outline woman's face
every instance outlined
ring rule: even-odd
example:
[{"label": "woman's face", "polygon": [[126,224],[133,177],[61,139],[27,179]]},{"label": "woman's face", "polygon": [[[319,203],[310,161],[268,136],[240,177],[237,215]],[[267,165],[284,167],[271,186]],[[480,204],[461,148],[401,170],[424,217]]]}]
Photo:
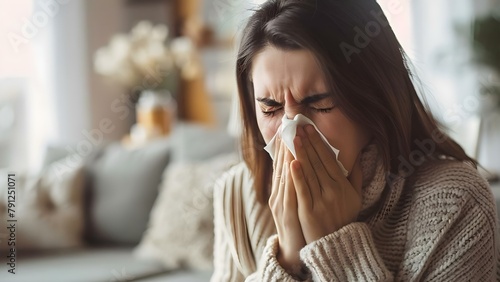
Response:
[{"label": "woman's face", "polygon": [[282,116],[286,114],[290,120],[297,114],[302,114],[312,120],[327,139],[331,145],[340,150],[339,159],[347,170],[351,171],[358,155],[362,148],[368,144],[369,136],[364,129],[347,118],[334,103],[333,96],[328,91],[324,76],[312,53],[307,50],[284,51],[268,45],[254,58],[251,75],[254,87],[257,122],[261,133],[267,143],[272,139],[281,123]]}]

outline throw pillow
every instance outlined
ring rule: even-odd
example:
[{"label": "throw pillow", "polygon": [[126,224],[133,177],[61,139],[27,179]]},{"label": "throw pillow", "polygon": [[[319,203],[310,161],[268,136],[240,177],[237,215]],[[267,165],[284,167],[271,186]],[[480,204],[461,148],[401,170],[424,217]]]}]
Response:
[{"label": "throw pillow", "polygon": [[[13,241],[8,241],[11,237],[11,231],[15,233],[15,249],[20,250],[50,249],[79,247],[83,245],[84,214],[83,209],[83,192],[84,182],[83,163],[77,155],[71,155],[52,164],[39,175],[35,177],[30,177],[22,173],[15,173],[14,179],[15,189],[10,189],[16,193],[8,194],[7,170],[0,173],[3,180],[0,185],[0,221],[7,224],[7,219],[16,219],[12,230],[5,228],[0,229],[0,249],[10,249],[13,245]],[[10,211],[8,208],[8,200],[15,201]],[[15,198],[8,198],[9,194]]]},{"label": "throw pillow", "polygon": [[117,143],[113,143],[104,148],[99,154],[99,156],[87,164],[88,180],[86,199],[87,222],[86,237],[88,241],[98,244],[110,244],[133,245],[138,244],[146,228],[150,212],[158,193],[158,188],[161,181],[161,176],[169,160],[170,146],[167,138],[148,143],[141,148],[128,149]]},{"label": "throw pillow", "polygon": [[185,268],[204,270],[212,269],[214,236],[213,229],[213,187],[215,182],[225,171],[238,162],[237,154],[229,154],[220,156],[204,161],[171,164],[165,171],[164,180],[160,187],[160,193],[151,213],[150,222],[139,246],[135,249],[135,253],[139,258],[156,260],[161,261],[168,269]]},{"label": "throw pillow", "polygon": [[170,138],[172,143],[172,162],[189,162],[205,160],[209,159],[218,155],[230,153],[237,151],[237,144],[235,139],[229,135],[225,129],[217,128],[213,128],[193,123],[179,122],[175,127]]}]

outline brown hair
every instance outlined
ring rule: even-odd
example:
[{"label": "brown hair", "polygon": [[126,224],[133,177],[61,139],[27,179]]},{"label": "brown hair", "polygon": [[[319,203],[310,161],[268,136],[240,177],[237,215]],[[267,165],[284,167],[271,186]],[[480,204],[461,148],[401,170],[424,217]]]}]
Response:
[{"label": "brown hair", "polygon": [[477,162],[468,156],[458,144],[446,135],[418,97],[404,52],[387,21],[379,5],[373,0],[269,0],[257,9],[250,18],[243,32],[238,53],[236,69],[241,111],[243,119],[242,148],[243,157],[253,175],[257,197],[263,203],[267,202],[272,171],[272,161],[263,149],[265,142],[258,128],[255,112],[253,84],[250,77],[253,58],[268,45],[284,50],[306,49],[312,52],[325,75],[336,104],[348,118],[370,130],[374,141],[381,150],[386,171],[398,174],[398,160],[402,157],[408,159],[412,151],[417,150],[416,141],[436,139],[436,134],[441,135],[440,140],[434,143],[433,156],[441,155],[468,162],[475,166]]}]

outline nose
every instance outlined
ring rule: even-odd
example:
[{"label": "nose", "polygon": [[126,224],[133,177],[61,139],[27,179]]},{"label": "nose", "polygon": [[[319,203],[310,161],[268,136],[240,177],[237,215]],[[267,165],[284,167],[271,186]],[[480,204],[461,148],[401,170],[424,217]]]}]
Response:
[{"label": "nose", "polygon": [[285,94],[285,100],[284,111],[287,118],[288,119],[293,119],[296,115],[301,113],[302,109],[301,105],[295,100],[289,90]]}]

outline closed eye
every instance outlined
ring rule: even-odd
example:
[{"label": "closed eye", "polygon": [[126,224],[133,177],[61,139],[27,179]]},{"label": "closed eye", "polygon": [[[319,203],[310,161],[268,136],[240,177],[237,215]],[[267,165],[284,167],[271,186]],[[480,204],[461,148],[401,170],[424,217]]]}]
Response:
[{"label": "closed eye", "polygon": [[277,108],[279,109],[271,110],[261,110],[264,116],[268,117],[272,117],[276,115],[274,114],[278,114],[276,113],[280,111],[284,108]]},{"label": "closed eye", "polygon": [[334,108],[335,107],[331,107],[327,108],[312,108],[315,112],[322,113],[327,113],[331,112]]}]

